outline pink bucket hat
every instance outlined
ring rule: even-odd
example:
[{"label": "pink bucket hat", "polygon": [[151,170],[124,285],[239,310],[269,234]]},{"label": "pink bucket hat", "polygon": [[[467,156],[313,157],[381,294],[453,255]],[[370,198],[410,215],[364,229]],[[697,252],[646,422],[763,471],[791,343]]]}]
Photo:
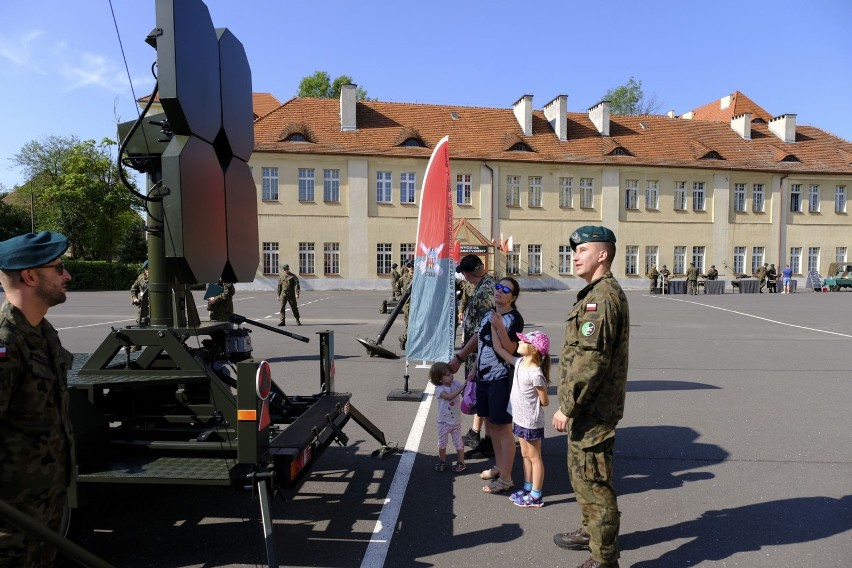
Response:
[{"label": "pink bucket hat", "polygon": [[517,336],[520,341],[531,344],[539,353],[546,356],[549,352],[550,341],[547,335],[538,331],[533,331],[527,334],[517,333]]}]

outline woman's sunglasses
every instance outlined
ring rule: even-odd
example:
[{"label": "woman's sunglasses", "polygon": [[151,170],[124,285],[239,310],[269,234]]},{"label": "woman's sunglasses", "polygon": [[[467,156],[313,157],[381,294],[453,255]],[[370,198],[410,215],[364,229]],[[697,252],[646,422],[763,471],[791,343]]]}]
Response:
[{"label": "woman's sunglasses", "polygon": [[495,290],[501,291],[504,293],[509,294],[513,294],[513,291],[511,287],[506,286],[499,283],[495,283]]}]

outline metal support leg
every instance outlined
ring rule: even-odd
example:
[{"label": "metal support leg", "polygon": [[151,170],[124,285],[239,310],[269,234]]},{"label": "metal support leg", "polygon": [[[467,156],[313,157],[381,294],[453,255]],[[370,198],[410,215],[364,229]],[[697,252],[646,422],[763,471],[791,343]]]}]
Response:
[{"label": "metal support leg", "polygon": [[276,558],[273,535],[273,527],[270,508],[269,479],[265,478],[254,478],[258,488],[265,543],[267,555],[267,564],[269,568],[278,568],[277,558]]}]

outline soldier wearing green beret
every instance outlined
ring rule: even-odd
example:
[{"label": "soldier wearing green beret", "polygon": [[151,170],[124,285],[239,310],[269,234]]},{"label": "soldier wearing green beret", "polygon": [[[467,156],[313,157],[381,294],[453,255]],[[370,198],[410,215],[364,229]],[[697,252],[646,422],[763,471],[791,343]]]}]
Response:
[{"label": "soldier wearing green beret", "polygon": [[235,288],[234,284],[225,282],[220,278],[217,284],[222,288],[222,292],[209,298],[207,308],[210,313],[210,321],[228,322],[234,311],[233,302],[233,297],[235,293]]},{"label": "soldier wearing green beret", "polygon": [[617,543],[620,519],[616,496],[612,483],[615,427],[623,415],[628,365],[629,309],[625,294],[611,272],[615,251],[616,236],[606,227],[583,226],[571,235],[570,244],[574,252],[575,273],[588,283],[579,293],[567,321],[564,346],[560,358],[558,391],[559,409],[551,421],[558,432],[568,432],[568,468],[570,481],[581,510],[581,529],[555,535],[554,542],[562,548],[577,550],[589,548],[592,557],[582,564],[582,568],[617,567],[619,555]]},{"label": "soldier wearing green beret", "polygon": [[[0,278],[6,298],[0,309],[0,499],[42,524],[56,531],[60,529],[72,467],[73,440],[68,408],[67,373],[74,357],[62,347],[57,331],[45,318],[48,309],[65,301],[70,274],[65,270],[61,257],[68,248],[68,241],[62,234],[46,231],[15,237],[0,243]],[[0,517],[0,566],[53,566],[56,551],[37,537],[29,535]]]}]

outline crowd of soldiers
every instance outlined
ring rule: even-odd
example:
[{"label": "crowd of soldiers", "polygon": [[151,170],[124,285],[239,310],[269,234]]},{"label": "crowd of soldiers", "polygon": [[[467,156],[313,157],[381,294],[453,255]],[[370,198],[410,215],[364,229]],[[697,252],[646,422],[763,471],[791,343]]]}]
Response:
[{"label": "crowd of soldiers", "polygon": [[[688,294],[698,294],[698,278],[702,277],[710,281],[718,280],[719,273],[715,265],[711,265],[706,274],[700,274],[694,263],[690,263],[686,271],[687,290]],[[770,293],[777,292],[776,282],[778,273],[774,264],[763,263],[753,274],[759,281],[759,292],[763,292],[763,288],[767,287]],[[656,265],[652,265],[645,274],[650,281],[650,292],[654,294],[659,287],[663,293],[667,292],[671,273],[664,264],[658,272]]]}]

